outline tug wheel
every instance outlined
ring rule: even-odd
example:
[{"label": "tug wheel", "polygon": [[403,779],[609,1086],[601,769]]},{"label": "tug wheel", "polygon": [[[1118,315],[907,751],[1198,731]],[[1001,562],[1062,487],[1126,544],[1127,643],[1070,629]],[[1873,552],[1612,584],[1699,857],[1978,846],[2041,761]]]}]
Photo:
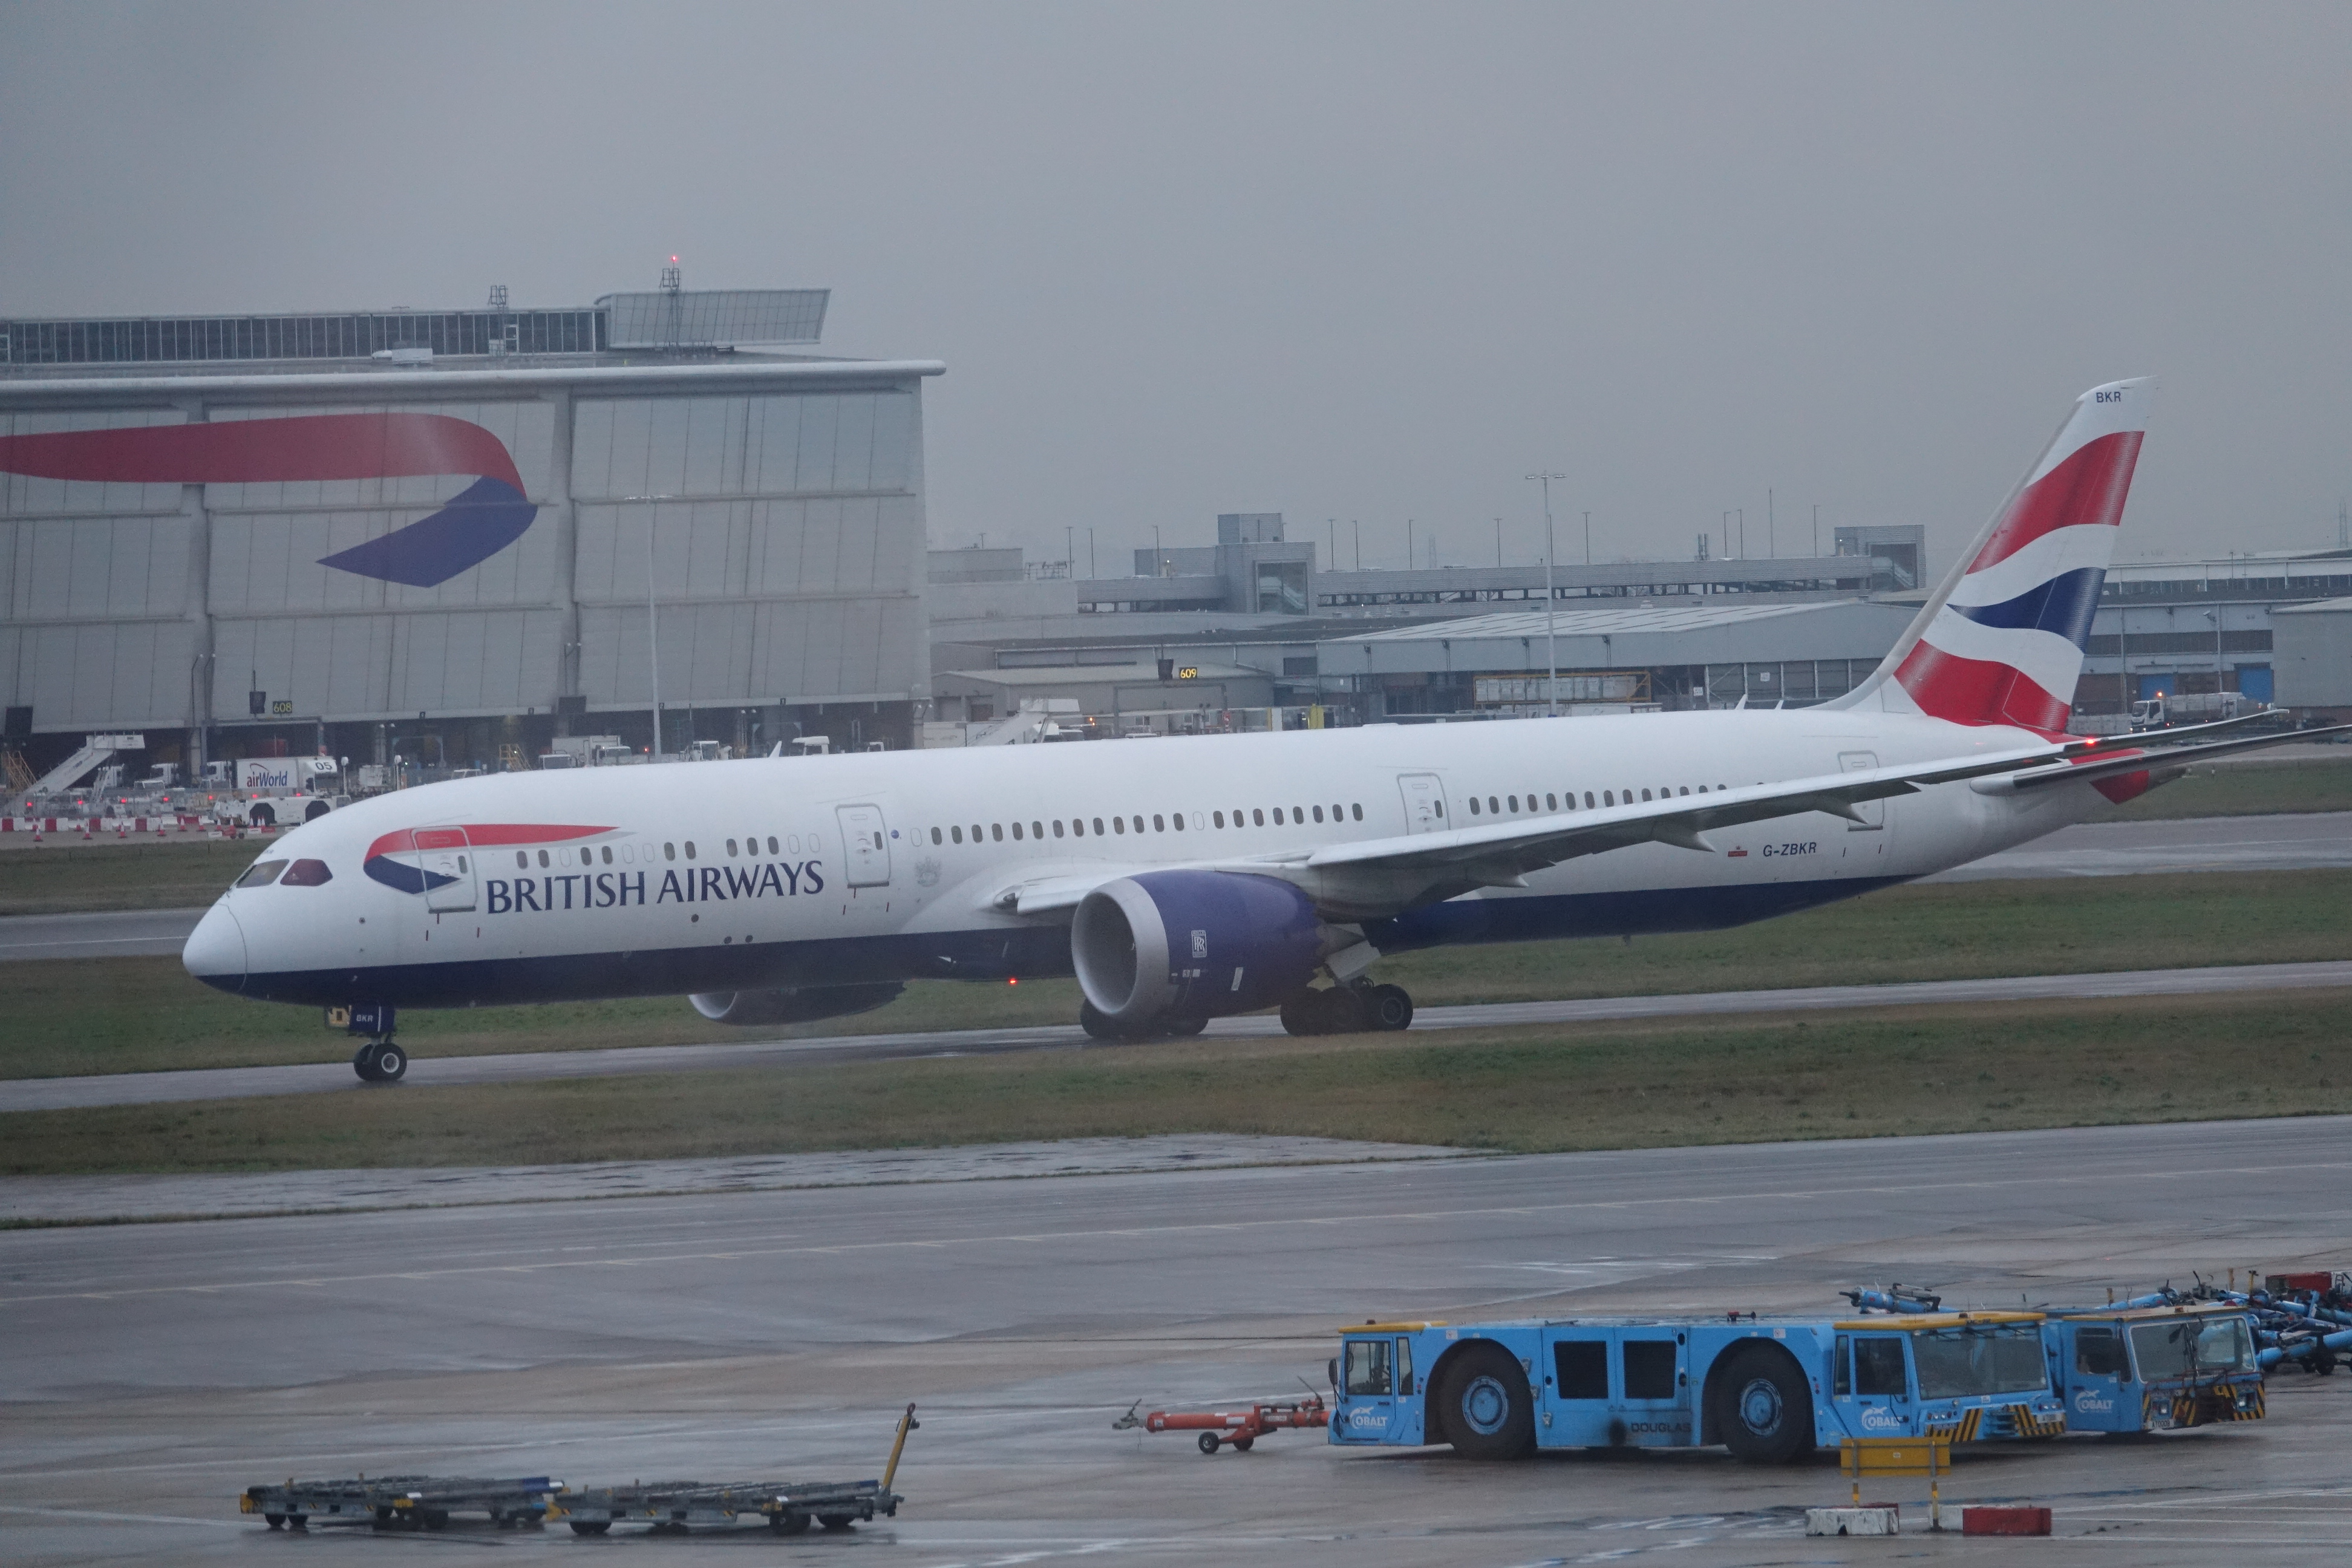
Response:
[{"label": "tug wheel", "polygon": [[608,1532],[611,1527],[609,1521],[573,1521],[569,1523],[572,1532],[581,1536],[604,1535]]},{"label": "tug wheel", "polygon": [[1716,1391],[1716,1425],[1731,1454],[1748,1463],[1789,1464],[1812,1447],[1811,1402],[1808,1384],[1786,1352],[1759,1346],[1743,1350],[1732,1357]]},{"label": "tug wheel", "polygon": [[1518,1458],[1530,1451],[1535,1444],[1532,1402],[1524,1368],[1508,1352],[1488,1343],[1465,1349],[1449,1368],[1439,1402],[1446,1432],[1454,1450],[1467,1458],[1482,1459]]},{"label": "tug wheel", "polygon": [[1250,1436],[1241,1436],[1231,1440],[1231,1445],[1236,1451],[1244,1452],[1250,1451],[1254,1445],[1254,1437]]},{"label": "tug wheel", "polygon": [[771,1529],[777,1533],[786,1535],[795,1535],[803,1533],[809,1530],[812,1521],[808,1514],[795,1511],[788,1511],[772,1516],[770,1521]]},{"label": "tug wheel", "polygon": [[1217,1452],[1220,1446],[1220,1439],[1218,1434],[1212,1432],[1202,1432],[1197,1441],[1200,1451],[1205,1456],[1213,1456]]},{"label": "tug wheel", "polygon": [[829,1513],[817,1516],[817,1522],[827,1531],[839,1531],[850,1530],[856,1522],[855,1517],[847,1514]]}]

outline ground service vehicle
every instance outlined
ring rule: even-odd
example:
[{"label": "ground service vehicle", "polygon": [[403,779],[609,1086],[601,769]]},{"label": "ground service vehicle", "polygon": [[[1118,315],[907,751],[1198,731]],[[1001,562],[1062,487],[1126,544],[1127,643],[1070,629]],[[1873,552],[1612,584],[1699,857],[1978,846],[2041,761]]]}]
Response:
[{"label": "ground service vehicle", "polygon": [[2070,1430],[2141,1432],[2263,1418],[2267,1411],[2252,1330],[2244,1309],[2217,1302],[2055,1311],[2042,1325],[2053,1384],[2063,1400]]},{"label": "ground service vehicle", "polygon": [[1332,1369],[1336,1398],[1329,1430],[1333,1444],[1447,1445],[1472,1458],[1511,1458],[1542,1448],[1585,1447],[1685,1447],[1721,1444],[1748,1462],[1785,1462],[1848,1436],[1937,1436],[1958,1442],[2057,1436],[2066,1429],[2065,1414],[2046,1373],[2040,1313],[1942,1312],[1843,1320],[1608,1319],[1476,1324],[1374,1323],[1347,1330]]}]

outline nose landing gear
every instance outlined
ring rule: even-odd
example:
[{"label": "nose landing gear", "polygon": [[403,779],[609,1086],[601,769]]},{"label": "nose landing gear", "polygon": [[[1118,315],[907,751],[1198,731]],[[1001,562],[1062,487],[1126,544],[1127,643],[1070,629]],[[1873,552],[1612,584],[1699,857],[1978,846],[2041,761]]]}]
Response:
[{"label": "nose landing gear", "polygon": [[369,1082],[397,1082],[404,1076],[409,1062],[405,1051],[389,1037],[370,1040],[360,1047],[353,1058],[354,1072],[362,1080]]}]

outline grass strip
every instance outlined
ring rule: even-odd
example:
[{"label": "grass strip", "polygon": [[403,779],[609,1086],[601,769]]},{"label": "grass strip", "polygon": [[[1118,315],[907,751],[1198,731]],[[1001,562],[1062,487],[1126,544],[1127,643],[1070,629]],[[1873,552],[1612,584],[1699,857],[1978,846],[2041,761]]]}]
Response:
[{"label": "grass strip", "polygon": [[1802,1016],[1532,1026],[1477,1033],[1055,1048],[1001,1057],[912,1060],[18,1113],[0,1116],[0,1170],[12,1174],[562,1163],[1201,1132],[1330,1137],[1528,1152],[2352,1112],[2352,1047],[2342,1026],[2352,992],[2312,992],[2274,998],[2237,995],[1965,1005]]},{"label": "grass strip", "polygon": [[2352,749],[2341,759],[2266,762],[2260,753],[2235,763],[2200,765],[2185,777],[2155,789],[2119,808],[2105,809],[2090,820],[2172,820],[2196,817],[2352,811]]},{"label": "grass strip", "polygon": [[[2317,870],[1960,883],[1890,889],[1822,909],[1724,931],[1441,949],[1381,961],[1375,976],[1406,985],[1422,1005],[2352,959],[2352,871]],[[352,1042],[323,1028],[316,1010],[247,1002],[198,984],[168,957],[0,963],[0,1077],[17,1078],[341,1060]],[[400,1037],[415,1056],[435,1057],[1072,1023],[1079,1005],[1075,983],[1061,978],[1012,985],[919,982],[888,1008],[784,1029],[747,1031],[708,1023],[680,997],[402,1014]]]}]

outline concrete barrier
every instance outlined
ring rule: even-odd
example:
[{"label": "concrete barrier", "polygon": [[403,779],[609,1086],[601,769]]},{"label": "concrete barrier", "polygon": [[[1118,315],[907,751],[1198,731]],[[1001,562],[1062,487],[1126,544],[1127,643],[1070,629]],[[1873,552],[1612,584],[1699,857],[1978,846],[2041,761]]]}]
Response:
[{"label": "concrete barrier", "polygon": [[1806,1515],[1806,1536],[1895,1536],[1899,1534],[1899,1508],[1893,1504],[1808,1509]]},{"label": "concrete barrier", "polygon": [[1971,1536],[2049,1536],[2052,1532],[2053,1515],[2050,1508],[2034,1506],[1969,1506],[1961,1510],[1962,1534]]}]

